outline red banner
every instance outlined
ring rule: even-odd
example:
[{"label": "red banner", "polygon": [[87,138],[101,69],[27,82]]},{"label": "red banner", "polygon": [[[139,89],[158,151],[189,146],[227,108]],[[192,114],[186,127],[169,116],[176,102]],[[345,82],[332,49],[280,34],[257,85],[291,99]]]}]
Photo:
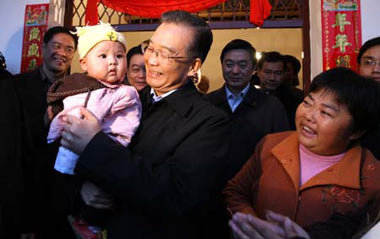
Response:
[{"label": "red banner", "polygon": [[323,71],[339,66],[343,66],[356,71],[357,69],[357,65],[356,58],[361,46],[361,25],[360,4],[360,0],[321,0],[322,8],[322,36],[323,58]]},{"label": "red banner", "polygon": [[42,49],[43,37],[46,31],[47,31],[48,19],[49,4],[38,4],[36,5],[26,5],[24,24],[23,41],[22,55],[21,68],[21,72],[24,72],[32,70],[39,66],[42,62]]}]

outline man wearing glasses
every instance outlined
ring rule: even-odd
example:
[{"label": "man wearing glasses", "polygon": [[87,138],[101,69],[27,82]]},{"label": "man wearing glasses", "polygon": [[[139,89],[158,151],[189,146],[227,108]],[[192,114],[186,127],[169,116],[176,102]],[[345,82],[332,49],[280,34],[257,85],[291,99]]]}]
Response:
[{"label": "man wearing glasses", "polygon": [[[122,238],[163,238],[167,239],[190,238],[213,238],[214,231],[210,226],[214,221],[209,209],[215,204],[215,199],[225,183],[227,142],[227,120],[225,114],[204,100],[189,78],[196,74],[206,57],[212,42],[212,34],[207,24],[202,20],[184,11],[174,11],[163,14],[160,24],[147,45],[143,47],[148,87],[139,94],[144,108],[140,126],[127,150],[102,133],[98,121],[90,112],[82,109],[83,119],[67,116],[63,134],[62,145],[81,155],[75,172],[93,182],[112,197],[114,212],[108,222],[107,230],[109,239]],[[103,209],[102,196],[96,197],[91,202],[84,200],[89,205]]]},{"label": "man wearing glasses", "polygon": [[379,82],[380,82],[380,37],[376,37],[367,41],[360,49],[357,60],[359,65],[359,71],[362,76],[366,77],[371,78]]},{"label": "man wearing glasses", "polygon": [[[370,78],[380,83],[380,37],[376,37],[365,42],[360,49],[358,54],[357,61],[359,65],[359,73],[361,76]],[[376,158],[380,160],[380,126],[377,129],[367,133],[361,140],[362,146],[367,148],[373,153]]]}]

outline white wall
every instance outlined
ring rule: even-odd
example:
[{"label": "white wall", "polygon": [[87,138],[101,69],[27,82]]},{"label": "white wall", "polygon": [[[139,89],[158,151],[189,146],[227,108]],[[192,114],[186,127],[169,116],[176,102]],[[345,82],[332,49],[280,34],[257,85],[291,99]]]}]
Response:
[{"label": "white wall", "polygon": [[11,73],[19,73],[20,69],[21,62],[22,44],[23,32],[25,9],[26,4],[36,4],[49,3],[49,0],[1,0],[0,17],[0,50],[6,58],[7,68]]},{"label": "white wall", "polygon": [[362,26],[362,41],[363,43],[369,39],[380,36],[380,26],[378,25],[380,21],[380,1],[378,0],[361,0],[361,4]]},{"label": "white wall", "polygon": [[[313,0],[309,1],[310,13],[310,34],[311,42],[310,46],[311,50],[311,76],[312,78],[321,72],[323,67],[322,52],[321,22],[321,0]],[[376,24],[379,24],[380,20],[380,0],[360,0],[361,4],[362,36],[362,43],[366,42],[365,41],[374,37],[380,36],[380,27]]]}]

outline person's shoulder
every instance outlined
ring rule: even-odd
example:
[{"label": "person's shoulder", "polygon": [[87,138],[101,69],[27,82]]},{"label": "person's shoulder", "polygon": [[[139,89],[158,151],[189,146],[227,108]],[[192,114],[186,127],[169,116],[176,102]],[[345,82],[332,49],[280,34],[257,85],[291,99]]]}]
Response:
[{"label": "person's shoulder", "polygon": [[210,100],[207,95],[200,95],[194,103],[196,103],[192,105],[196,108],[199,108],[199,110],[202,110],[202,114],[206,117],[215,117],[226,118],[228,117],[227,113],[222,110],[219,108],[211,101]]},{"label": "person's shoulder", "polygon": [[37,77],[41,77],[41,75],[38,67],[37,69],[35,69],[31,71],[20,73],[17,74],[13,77],[17,80],[31,79],[35,79]]},{"label": "person's shoulder", "polygon": [[261,90],[257,89],[255,89],[254,94],[254,98],[257,102],[258,106],[261,107],[270,108],[272,112],[274,112],[278,109],[282,109],[284,108],[283,105],[280,100],[276,98],[276,97],[266,93]]},{"label": "person's shoulder", "polygon": [[0,80],[6,80],[13,79],[14,77],[10,72],[4,69],[1,69],[0,72]]},{"label": "person's shoulder", "polygon": [[366,148],[361,146],[356,146],[359,147],[360,147],[363,153],[364,160],[364,164],[367,165],[367,170],[369,169],[373,169],[371,170],[368,171],[377,171],[377,173],[379,176],[380,178],[380,162],[373,154],[370,150]]},{"label": "person's shoulder", "polygon": [[224,92],[225,87],[224,86],[220,87],[221,88],[215,90],[211,92],[206,95],[206,98],[215,98],[215,97],[220,95],[220,94]]},{"label": "person's shoulder", "polygon": [[215,105],[217,105],[225,101],[226,100],[225,93],[225,89],[223,85],[222,87],[209,93],[206,96],[205,94],[205,99]]},{"label": "person's shoulder", "polygon": [[295,131],[281,131],[283,132],[279,132],[268,134],[263,138],[265,142],[266,141],[276,143],[280,142],[289,137],[295,134]]},{"label": "person's shoulder", "polygon": [[123,84],[121,84],[116,90],[120,96],[121,95],[122,97],[126,97],[130,100],[139,99],[139,94],[137,90],[132,86],[127,85]]},{"label": "person's shoulder", "polygon": [[298,141],[298,137],[296,132],[294,131],[282,131],[284,132],[280,132],[268,134],[261,139],[257,145],[257,149],[260,151],[266,152],[270,155],[271,150],[277,146],[281,144],[283,146],[280,148],[284,148],[288,149],[288,146],[295,145]]}]

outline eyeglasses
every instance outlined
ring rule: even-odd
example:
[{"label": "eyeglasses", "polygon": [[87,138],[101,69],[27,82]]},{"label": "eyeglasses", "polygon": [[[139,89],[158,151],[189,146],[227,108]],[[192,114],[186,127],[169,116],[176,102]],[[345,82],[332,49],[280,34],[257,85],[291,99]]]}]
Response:
[{"label": "eyeglasses", "polygon": [[166,64],[170,64],[174,62],[174,61],[178,61],[181,62],[180,59],[193,58],[195,57],[181,56],[175,56],[170,53],[163,51],[164,50],[154,49],[154,48],[150,43],[145,41],[146,42],[141,43],[141,47],[142,51],[145,56],[150,57],[154,52],[155,57],[161,62],[165,63]]},{"label": "eyeglasses", "polygon": [[364,59],[363,64],[365,66],[369,66],[373,67],[377,65],[380,66],[380,61],[376,61],[372,59]]}]

